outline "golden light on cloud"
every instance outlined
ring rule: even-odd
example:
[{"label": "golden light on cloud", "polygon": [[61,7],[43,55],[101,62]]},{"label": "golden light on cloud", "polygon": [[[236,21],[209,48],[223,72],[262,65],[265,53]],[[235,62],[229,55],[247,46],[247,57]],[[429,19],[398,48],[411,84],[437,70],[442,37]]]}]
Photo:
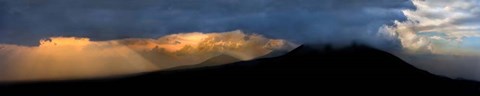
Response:
[{"label": "golden light on cloud", "polygon": [[[103,41],[92,41],[88,38],[72,37],[54,37],[40,41],[40,45],[32,47],[28,46],[0,44],[0,81],[24,81],[47,80],[66,80],[75,79],[94,78],[125,75],[146,72],[162,70],[184,66],[190,66],[201,63],[218,56],[230,56],[242,60],[249,60],[261,57],[275,51],[290,51],[299,46],[281,39],[269,39],[259,35],[253,34],[249,35],[239,31],[231,31],[233,32],[215,33],[202,33],[198,32],[174,34],[154,39],[133,38],[127,39]],[[231,63],[236,61],[227,61]]]}]

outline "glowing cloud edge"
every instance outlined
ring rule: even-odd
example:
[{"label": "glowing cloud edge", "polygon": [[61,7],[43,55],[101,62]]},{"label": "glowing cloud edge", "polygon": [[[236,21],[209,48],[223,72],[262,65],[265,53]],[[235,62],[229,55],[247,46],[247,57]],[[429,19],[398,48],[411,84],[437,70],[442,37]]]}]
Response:
[{"label": "glowing cloud edge", "polygon": [[98,41],[92,41],[88,38],[76,37],[53,37],[48,39],[40,40],[40,46],[27,46],[8,44],[0,44],[0,82],[38,81],[49,80],[67,80],[112,77],[129,75],[155,71],[168,70],[183,66],[204,67],[202,66],[194,66],[215,57],[220,56],[229,56],[237,59],[234,61],[222,61],[218,63],[243,61],[255,59],[263,57],[273,52],[282,53],[286,53],[300,46],[282,39],[269,39],[257,34],[246,34],[239,30],[229,32],[209,33],[194,32],[190,33],[183,33],[167,35],[156,39],[134,38],[116,40]]}]

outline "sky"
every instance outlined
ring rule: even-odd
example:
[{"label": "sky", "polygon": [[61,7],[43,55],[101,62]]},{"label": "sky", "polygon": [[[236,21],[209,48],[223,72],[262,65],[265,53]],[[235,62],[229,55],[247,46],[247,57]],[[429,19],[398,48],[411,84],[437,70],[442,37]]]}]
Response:
[{"label": "sky", "polygon": [[[438,75],[465,79],[480,80],[480,71],[476,71],[480,65],[480,51],[475,50],[480,48],[480,1],[476,0],[0,0],[0,45],[0,59],[15,58],[11,54],[29,55],[36,56],[40,54],[31,52],[49,44],[54,47],[61,41],[71,41],[75,45],[67,45],[70,43],[60,43],[70,46],[90,46],[90,52],[112,48],[130,55],[130,51],[122,48],[132,49],[137,55],[139,50],[153,49],[160,45],[163,51],[169,51],[174,52],[185,47],[185,43],[195,46],[199,42],[207,42],[206,38],[218,38],[209,43],[220,44],[221,48],[228,47],[226,38],[259,37],[255,39],[239,39],[235,41],[244,41],[255,40],[263,42],[247,48],[242,48],[243,51],[252,50],[260,50],[266,54],[273,50],[289,50],[299,44],[330,44],[339,48],[355,43],[365,44],[391,53],[401,58],[415,66]],[[244,60],[248,60],[261,55],[239,55],[235,52],[225,52]],[[16,65],[9,62],[0,62],[3,69]],[[130,42],[119,47],[111,42]],[[131,60],[141,62],[146,61],[139,57]],[[16,73],[16,71],[0,71],[4,73]],[[119,57],[105,55],[109,58],[121,58]],[[172,36],[177,37],[172,40],[163,38],[169,38]],[[272,49],[264,46],[278,46]],[[71,57],[78,53],[71,52]],[[82,71],[77,74],[88,74]],[[46,48],[51,51],[55,48]],[[101,64],[108,64],[108,61]]]},{"label": "sky", "polygon": [[[1,31],[0,35],[9,38],[1,38],[0,42],[13,44],[38,45],[38,40],[54,36],[74,36],[87,37],[93,40],[107,40],[129,38],[155,38],[170,34],[186,32],[223,32],[237,30],[241,30],[248,33],[258,33],[269,37],[286,39],[293,41],[317,43],[338,42],[348,43],[354,39],[362,40],[375,39],[377,38],[369,38],[376,33],[379,26],[389,23],[393,23],[392,20],[401,20],[406,18],[402,15],[401,9],[406,8],[413,8],[412,4],[406,0],[375,0],[367,2],[361,2],[354,0],[301,0],[297,1],[285,0],[138,0],[134,1],[130,0],[84,0],[80,1],[76,0],[1,0],[0,5],[6,8],[0,8],[1,20],[2,22],[0,27]],[[332,35],[338,35],[338,38],[328,38]]]}]

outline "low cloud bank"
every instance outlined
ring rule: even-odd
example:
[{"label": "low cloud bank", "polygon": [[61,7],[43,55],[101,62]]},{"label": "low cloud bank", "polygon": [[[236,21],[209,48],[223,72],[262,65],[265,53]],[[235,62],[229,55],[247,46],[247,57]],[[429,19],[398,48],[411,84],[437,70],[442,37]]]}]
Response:
[{"label": "low cloud bank", "polygon": [[292,43],[279,39],[269,39],[260,35],[252,34],[245,34],[240,31],[231,31],[233,32],[215,33],[202,33],[198,32],[174,34],[161,37],[157,39],[144,39],[140,38],[102,41],[92,41],[88,38],[74,37],[54,37],[47,39],[41,40],[39,46],[5,45],[7,44],[0,45],[0,81],[20,81],[43,80],[56,80],[75,79],[105,77],[123,75],[160,70],[181,66],[187,66],[201,63],[213,57],[222,55],[234,57],[238,60],[249,60],[264,56],[274,51],[283,51],[288,52],[299,46]]}]

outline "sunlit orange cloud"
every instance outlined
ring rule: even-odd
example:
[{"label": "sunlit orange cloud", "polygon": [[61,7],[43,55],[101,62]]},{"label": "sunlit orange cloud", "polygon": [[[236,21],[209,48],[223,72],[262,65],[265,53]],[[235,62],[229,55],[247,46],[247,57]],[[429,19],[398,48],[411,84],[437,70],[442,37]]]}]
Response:
[{"label": "sunlit orange cloud", "polygon": [[[54,37],[40,41],[40,45],[34,47],[15,45],[0,44],[0,80],[5,82],[14,81],[60,80],[95,78],[126,75],[147,72],[169,69],[177,67],[199,64],[211,58],[218,56],[230,56],[242,60],[250,60],[264,56],[274,51],[290,51],[299,46],[281,39],[269,39],[259,35],[253,34],[249,35],[239,31],[231,31],[233,32],[215,33],[202,33],[198,32],[174,34],[154,39],[134,38],[117,40],[101,41],[92,41],[88,38],[70,37]],[[227,61],[231,63],[236,61]]]}]

